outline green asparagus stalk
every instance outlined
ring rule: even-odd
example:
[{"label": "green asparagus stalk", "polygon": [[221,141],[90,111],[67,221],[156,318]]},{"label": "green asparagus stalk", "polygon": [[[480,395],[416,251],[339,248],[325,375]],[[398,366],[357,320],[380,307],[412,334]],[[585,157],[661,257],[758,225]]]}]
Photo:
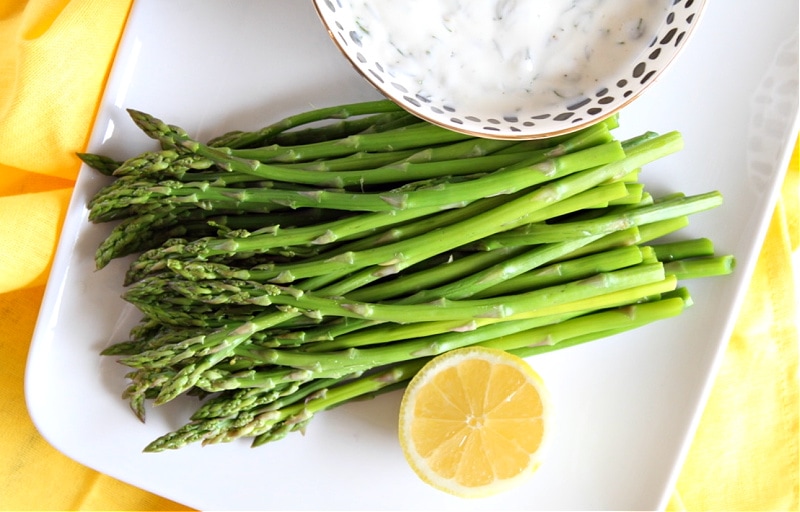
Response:
[{"label": "green asparagus stalk", "polygon": [[[438,215],[428,215],[436,212],[419,209],[409,210],[409,214],[372,214],[376,219],[400,222],[419,214],[427,216],[414,224],[407,224],[339,248],[339,254],[361,249],[383,245],[390,241],[398,241],[470,218],[502,203],[502,198],[489,198],[465,207]],[[321,226],[317,229],[277,230],[273,233],[236,240],[238,251],[266,250],[274,247],[304,243],[323,244],[367,231],[364,225],[370,218],[362,216]],[[594,202],[613,197],[619,197],[625,193],[625,186],[619,183],[597,187],[544,208],[532,216],[530,220],[545,219],[583,207],[590,207]],[[227,271],[225,267],[204,262],[187,262],[171,261],[165,266],[189,279],[215,276],[257,280],[266,280],[263,272],[238,269]],[[213,251],[215,247],[231,248],[230,238],[216,242],[206,238],[183,247],[185,252],[204,260],[223,253]],[[139,261],[132,265],[132,270],[150,268],[175,250],[175,246],[170,246],[168,251],[152,251],[142,256]],[[495,258],[496,254],[486,254],[472,258],[476,260]],[[340,274],[335,273],[326,275],[327,280]],[[292,237],[308,233],[305,238]],[[312,284],[307,288],[314,289],[320,287]],[[464,263],[451,267],[454,271]],[[446,278],[446,272],[442,272],[440,278]],[[391,285],[386,290],[391,292]],[[316,256],[315,261],[322,259]]]},{"label": "green asparagus stalk", "polygon": [[[440,300],[434,303],[414,304],[389,304],[356,302],[343,298],[317,297],[308,292],[288,291],[279,287],[258,285],[251,283],[188,282],[170,288],[182,296],[202,302],[204,293],[215,303],[222,300],[271,305],[289,306],[294,309],[318,312],[322,315],[367,319],[384,322],[404,323],[409,318],[414,318],[416,322],[460,321],[464,327],[481,318],[499,319],[549,315],[575,311],[576,307],[584,309],[585,301],[596,297],[602,302],[602,297],[611,292],[666,281],[662,264],[647,264],[599,274],[588,278],[519,294],[472,300]],[[188,351],[193,346],[182,346],[183,350],[177,354],[171,350],[146,353],[123,359],[124,364],[134,367],[146,366],[159,367],[171,365],[190,355],[204,355],[195,349],[193,354]],[[163,283],[158,282],[152,287],[138,289],[138,296],[129,296],[128,300],[144,308],[148,306],[139,300],[156,301],[164,296]],[[666,283],[667,288],[675,284]],[[152,289],[159,286],[158,292]]]},{"label": "green asparagus stalk", "polygon": [[104,155],[89,153],[76,153],[83,163],[107,176],[111,176],[122,163],[114,159]]},{"label": "green asparagus stalk", "polygon": [[669,262],[664,265],[666,274],[677,276],[678,279],[692,279],[704,277],[710,277],[726,275],[732,273],[735,266],[735,258],[729,255],[714,257],[705,257],[693,259],[683,259]]},{"label": "green asparagus stalk", "polygon": [[[230,238],[232,233],[247,233],[240,236],[256,237],[263,233],[266,238],[275,238],[275,234],[279,231],[283,234],[305,227],[335,222],[350,215],[345,214],[339,219],[331,219],[336,215],[319,209],[306,209],[295,211],[276,211],[260,214],[239,212],[228,214],[218,214],[210,215],[206,210],[174,208],[167,206],[122,220],[99,245],[95,254],[95,265],[100,270],[113,259],[144,251],[164,251],[167,247],[171,247],[168,252],[174,252],[175,239],[216,237]],[[307,253],[300,242],[289,244],[281,243],[263,247],[261,252],[276,254],[282,252],[273,250],[293,246],[294,251]],[[319,228],[313,227],[305,232],[320,233]],[[408,212],[409,216],[424,213],[422,212]]]},{"label": "green asparagus stalk", "polygon": [[[501,294],[497,293],[481,293],[487,289],[492,290],[501,283],[522,280],[524,285],[512,288],[518,292],[535,287],[527,287],[525,273],[553,261],[562,260],[564,255],[576,252],[574,248],[596,244],[594,237],[529,249],[527,253],[518,258],[508,253],[506,259],[480,273],[477,269],[469,265],[461,273],[456,266],[441,272],[451,279],[443,279],[440,273],[432,270],[410,275],[387,283],[361,287],[347,294],[350,299],[375,302],[408,292],[413,288],[418,288],[413,295],[402,298],[399,302],[407,304],[439,299],[480,298]],[[611,243],[608,247],[598,247],[598,251],[620,246],[632,257],[621,254],[612,261],[600,252],[594,273],[586,269],[581,273],[575,273],[566,266],[556,271],[543,271],[542,276],[560,274],[563,278],[545,283],[540,280],[539,287],[586,277],[598,272],[617,269],[642,261],[640,248],[631,246],[636,240],[632,239],[626,244]],[[374,325],[373,321],[351,319],[334,325],[326,324],[303,333],[303,340],[309,342],[331,341],[344,334]],[[487,253],[478,253],[474,258],[487,261],[494,258],[496,252],[505,253],[501,249]],[[336,290],[322,289],[322,294]]]},{"label": "green asparagus stalk", "polygon": [[713,256],[714,252],[713,242],[707,238],[698,238],[694,239],[674,241],[650,245],[656,253],[656,257],[661,261],[669,261],[680,260],[690,258]]},{"label": "green asparagus stalk", "polygon": [[344,269],[352,271],[368,266],[392,267],[390,271],[397,271],[419,261],[462,245],[479,240],[499,231],[506,231],[526,224],[533,213],[560,200],[568,198],[628,172],[646,161],[666,155],[682,146],[679,134],[673,132],[638,146],[642,149],[620,160],[588,170],[574,173],[547,183],[527,194],[504,204],[477,217],[444,227],[402,242],[353,253],[344,253],[325,261],[293,264],[285,267],[276,265],[270,270],[264,270],[263,278],[284,284],[299,279],[340,272]]},{"label": "green asparagus stalk", "polygon": [[[168,449],[176,449],[192,442],[201,441],[207,443],[227,442],[245,436],[251,436],[266,430],[273,433],[270,439],[275,440],[284,436],[288,431],[296,430],[302,426],[300,419],[309,418],[314,413],[374,392],[391,385],[409,380],[422,366],[426,359],[410,361],[367,377],[341,384],[332,389],[314,387],[313,393],[304,394],[311,399],[299,403],[295,402],[284,407],[276,407],[272,402],[268,405],[245,408],[235,416],[230,411],[227,416],[207,419],[198,419],[176,431],[153,441],[144,450],[148,452],[156,452]],[[332,381],[322,380],[322,384],[327,384]],[[281,427],[292,427],[285,430]]]},{"label": "green asparagus stalk", "polygon": [[524,290],[530,290],[571,281],[571,280],[587,278],[597,273],[610,271],[638,264],[643,261],[642,248],[634,245],[610,249],[605,251],[567,260],[562,260],[552,264],[531,270],[509,279],[504,280],[470,296],[474,298],[481,298],[518,293]]},{"label": "green asparagus stalk", "polygon": [[[372,213],[301,229],[281,229],[279,225],[275,230],[249,234],[245,237],[202,238],[189,242],[175,241],[167,245],[147,251],[131,264],[126,275],[125,284],[130,284],[151,273],[169,268],[191,279],[194,273],[207,277],[214,275],[225,276],[229,275],[245,279],[258,279],[257,275],[236,271],[232,274],[226,274],[223,267],[210,268],[202,263],[223,256],[231,256],[231,252],[251,253],[270,250],[274,248],[307,244],[322,246],[342,240],[361,237],[376,232],[374,236],[363,239],[359,246],[348,246],[344,250],[357,250],[363,246],[374,247],[409,238],[480,214],[503,203],[502,196],[477,201],[467,206],[446,211],[440,211],[436,208]],[[193,260],[186,263],[166,260],[187,259]]]},{"label": "green asparagus stalk", "polygon": [[[675,280],[665,276],[660,265],[646,265],[639,268],[604,274],[584,281],[583,286],[578,286],[574,283],[494,301],[464,301],[438,305],[440,311],[449,305],[448,314],[431,316],[433,320],[459,319],[485,316],[489,318],[514,318],[522,315],[533,318],[552,315],[560,315],[599,308],[610,303],[603,296],[614,292],[627,290],[631,297],[643,297],[639,286],[654,286],[646,295],[660,293],[675,287]],[[298,312],[293,309],[264,314],[229,332],[222,331],[167,347],[125,358],[124,363],[134,367],[145,365],[153,372],[191,357],[200,357],[197,361],[186,365],[167,382],[159,382],[160,388],[154,403],[161,404],[171,400],[195,386],[209,369],[229,355],[254,332],[276,325]],[[317,377],[341,377],[345,374],[372,368],[384,361],[381,357],[420,357],[453,348],[453,345],[414,341],[399,350],[393,348],[386,353],[354,358],[351,350],[340,356],[334,355],[332,359],[333,366],[328,369],[329,374],[322,372],[318,356],[309,365],[314,368],[291,368],[276,375],[272,371],[265,377],[259,377],[259,386],[266,387],[289,381],[302,381]],[[373,310],[346,316],[364,317],[367,312],[369,317],[390,321],[393,307],[388,305],[369,305]],[[289,353],[273,351],[269,357],[288,357]],[[531,303],[545,304],[547,307],[533,308]],[[333,300],[333,308],[342,307]],[[231,384],[223,384],[223,389],[228,389]],[[383,309],[376,314],[373,309]],[[458,316],[455,310],[463,310]],[[226,350],[218,350],[223,345]],[[409,308],[415,306],[399,306]]]},{"label": "green asparagus stalk", "polygon": [[[396,384],[408,381],[431,358],[425,357],[394,365],[385,370],[341,383],[305,402],[282,407],[269,407],[245,409],[243,414],[235,409],[226,411],[229,416],[206,419],[197,419],[174,432],[164,435],[146,447],[145,451],[159,451],[178,448],[199,440],[206,444],[231,441],[243,437],[254,437],[253,446],[257,446],[280,439],[288,432],[301,429],[314,414],[364,396],[371,396],[382,390],[396,388]],[[618,333],[677,315],[683,310],[684,302],[677,298],[626,307],[620,310],[593,314],[560,323],[554,326],[535,328],[495,339],[482,345],[499,347],[525,357],[537,353],[573,345],[610,332]],[[240,428],[214,428],[220,419],[233,423],[238,420]],[[207,435],[194,436],[194,432],[207,432]],[[235,410],[238,414],[235,420],[231,419]]]},{"label": "green asparagus stalk", "polygon": [[639,327],[657,321],[678,316],[688,306],[681,297],[674,297],[622,307],[615,310],[603,311],[575,318],[549,328],[538,328],[495,338],[481,345],[512,352],[521,357],[529,357],[554,350],[564,348]]},{"label": "green asparagus stalk", "polygon": [[[134,204],[141,210],[145,204],[203,204],[223,204],[250,211],[267,211],[278,206],[297,208],[305,207],[368,211],[388,211],[436,206],[443,209],[465,204],[484,197],[502,194],[509,194],[542,182],[552,173],[564,174],[586,169],[585,164],[602,165],[620,158],[623,154],[618,142],[604,145],[561,156],[544,163],[518,164],[512,169],[503,169],[475,179],[439,181],[417,184],[411,191],[405,187],[391,191],[376,193],[355,193],[344,191],[318,189],[312,190],[289,190],[281,188],[260,188],[232,189],[207,182],[186,183],[178,181],[163,181],[153,185],[136,180],[130,187],[118,187],[113,196],[106,195],[100,200],[94,200],[91,205],[91,220],[109,220],[117,217],[116,211],[126,212]],[[468,160],[473,163],[496,157],[483,157]],[[310,172],[317,180],[326,173]]]},{"label": "green asparagus stalk", "polygon": [[671,218],[689,215],[717,207],[722,203],[722,195],[717,192],[709,192],[690,197],[682,197],[639,208],[628,210],[623,215],[611,214],[587,221],[546,224],[530,224],[518,231],[502,233],[485,239],[481,242],[481,247],[487,250],[501,246],[530,245],[540,243],[551,243],[572,239],[577,236],[591,234],[603,234],[637,225],[641,225]]},{"label": "green asparagus stalk", "polygon": [[168,125],[162,121],[146,113],[130,109],[129,113],[134,122],[149,136],[161,142],[164,147],[173,148],[184,148],[190,152],[219,162],[232,157],[228,162],[238,161],[255,168],[265,162],[280,163],[311,161],[323,158],[341,157],[361,151],[370,151],[379,152],[401,150],[468,139],[469,136],[424,123],[417,124],[384,132],[353,135],[339,140],[285,147],[273,145],[252,149],[236,149],[212,147],[191,139],[186,132],[178,127]]},{"label": "green asparagus stalk", "polygon": [[[402,109],[396,104],[388,100],[379,100],[319,108],[306,111],[286,117],[259,130],[252,132],[230,132],[213,139],[208,143],[215,146],[236,147],[245,147],[255,145],[260,145],[271,142],[273,137],[299,127],[322,121],[333,119],[347,119],[359,116],[369,116],[384,113],[403,113]],[[355,132],[360,132],[368,127],[360,126]],[[374,124],[376,120],[372,119],[369,124]],[[339,138],[335,134],[332,138]]]},{"label": "green asparagus stalk", "polygon": [[250,437],[256,446],[305,428],[316,412],[402,387],[430,357],[457,347],[483,343],[526,356],[594,340],[679,314],[692,300],[678,280],[729,274],[735,263],[731,256],[716,256],[709,239],[647,244],[686,225],[689,216],[720,204],[719,193],[653,198],[638,180],[643,166],[682,148],[681,135],[646,133],[618,143],[608,131],[618,126],[616,117],[579,132],[542,141],[493,141],[452,133],[408,115],[391,102],[381,101],[319,109],[291,116],[255,132],[230,132],[203,145],[179,128],[132,109],[131,118],[163,147],[122,162],[86,155],[84,159],[115,179],[89,202],[92,221],[122,220],[96,254],[99,268],[123,254],[147,250],[128,268],[125,297],[146,315],[127,340],[105,350],[133,369],[125,395],[141,420],[146,400],[158,406],[186,393],[207,397],[189,423],[149,444],[147,451],[174,449],[193,442],[209,444]]},{"label": "green asparagus stalk", "polygon": [[[584,181],[590,181],[590,185],[587,186],[587,188],[600,183],[614,176],[626,173],[630,171],[630,169],[620,165],[605,166],[600,168],[600,169],[605,172],[599,173],[595,169],[590,179],[585,178],[583,177],[573,181],[581,182]],[[172,398],[186,389],[176,385],[168,387],[166,394],[163,389],[160,398],[161,402]],[[191,386],[199,377],[195,372],[195,378],[184,379],[184,383],[189,382]],[[634,159],[634,160],[627,163],[630,165],[634,165],[637,167],[642,164]],[[567,192],[561,194],[569,195],[569,189],[567,186]],[[363,312],[357,316],[364,316]],[[676,140],[673,136],[672,141]],[[232,345],[239,345],[236,343]]]},{"label": "green asparagus stalk", "polygon": [[307,144],[340,139],[352,135],[386,131],[411,125],[422,122],[420,119],[404,111],[398,111],[366,115],[359,117],[343,119],[317,126],[288,130],[277,133],[265,140],[247,140],[247,132],[240,132],[227,141],[222,138],[208,142],[210,146],[227,147],[234,149],[259,147],[269,144],[277,144],[283,146]]}]

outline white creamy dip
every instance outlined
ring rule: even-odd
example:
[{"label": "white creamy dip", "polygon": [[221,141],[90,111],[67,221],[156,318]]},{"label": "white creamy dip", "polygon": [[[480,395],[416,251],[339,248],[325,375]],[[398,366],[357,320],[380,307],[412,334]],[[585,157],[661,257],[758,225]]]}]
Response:
[{"label": "white creamy dip", "polygon": [[489,107],[511,111],[524,104],[552,105],[566,98],[578,98],[596,91],[600,77],[622,73],[651,41],[664,19],[671,0],[351,0],[352,13],[362,30],[363,49],[384,48],[383,52],[371,54],[392,75],[413,77],[419,89],[413,93],[456,108],[468,105],[471,111]]}]

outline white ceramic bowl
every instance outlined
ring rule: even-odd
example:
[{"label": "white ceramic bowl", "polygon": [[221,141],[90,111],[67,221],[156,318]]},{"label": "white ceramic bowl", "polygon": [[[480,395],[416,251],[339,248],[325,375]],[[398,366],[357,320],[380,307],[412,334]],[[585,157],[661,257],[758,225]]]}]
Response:
[{"label": "white ceramic bowl", "polygon": [[[448,59],[440,60],[431,66],[419,65],[427,56],[406,58],[416,48],[414,55],[431,54],[442,38],[414,43],[408,39],[439,29],[426,18],[431,12],[434,19],[442,19],[435,6],[448,3],[432,1],[423,5],[420,0],[314,0],[316,10],[335,44],[358,71],[384,95],[421,118],[453,130],[487,138],[536,139],[571,132],[603,120],[630,103],[661,76],[685,46],[705,9],[706,0],[645,0],[627,1],[579,0],[565,3],[584,6],[586,15],[604,14],[609,25],[619,27],[619,34],[630,35],[622,45],[613,46],[592,35],[581,50],[587,59],[579,61],[566,58],[567,43],[576,41],[579,37],[561,28],[562,46],[536,46],[541,62],[551,59],[551,65],[529,75],[520,74],[520,66],[505,66],[501,57],[495,62],[489,46],[502,46],[490,37],[482,42],[476,34],[487,28],[486,11],[460,25],[462,36],[442,43],[445,50],[463,54],[465,65],[471,69],[455,79]],[[552,16],[545,22],[515,13],[506,20],[514,26],[503,27],[503,35],[517,33],[516,43],[527,44],[544,35],[552,39],[557,37],[543,30],[559,19]],[[514,2],[475,0],[479,10],[491,5],[500,10]],[[650,10],[646,20],[633,11],[643,4],[657,5],[657,11]],[[538,84],[549,84],[539,89],[529,84],[534,73]],[[409,11],[379,12],[393,5]],[[585,20],[574,16],[569,22],[576,26]],[[502,81],[508,70],[514,71],[515,77]],[[518,58],[520,51],[511,49],[507,53]],[[546,0],[545,6],[558,4],[557,0]],[[393,56],[402,55],[406,60],[392,61]],[[467,27],[473,39],[464,39]],[[581,85],[576,85],[575,76],[581,76]],[[474,44],[486,46],[476,52]],[[626,52],[615,55],[618,48]],[[529,9],[540,8],[531,3]]]}]

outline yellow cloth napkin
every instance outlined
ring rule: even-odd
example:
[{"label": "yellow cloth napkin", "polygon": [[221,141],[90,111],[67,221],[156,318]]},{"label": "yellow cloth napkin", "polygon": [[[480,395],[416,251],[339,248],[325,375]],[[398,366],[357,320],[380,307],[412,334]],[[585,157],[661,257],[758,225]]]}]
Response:
[{"label": "yellow cloth napkin", "polygon": [[798,158],[800,143],[798,138],[776,208],[740,314],[697,432],[667,509],[674,510],[800,510],[798,491],[800,484],[800,433],[798,419],[800,384],[798,380],[798,298],[792,284],[793,273],[792,257],[800,245],[800,172]]},{"label": "yellow cloth napkin", "polygon": [[[0,241],[0,402],[3,412],[0,424],[0,509],[182,510],[186,508],[88,469],[60,454],[38,435],[26,412],[23,391],[23,377],[27,353],[59,230],[79,164],[74,152],[83,150],[131,0],[14,0],[0,3]],[[741,316],[669,508],[676,510],[798,510],[798,337],[796,304],[791,283],[791,257],[800,242],[800,197],[798,164],[796,151]]]},{"label": "yellow cloth napkin", "polygon": [[0,359],[2,366],[0,373],[0,432],[0,510],[184,510],[182,506],[145,492],[84,467],[56,451],[36,431],[24,407],[23,378],[27,354],[59,230],[79,166],[75,153],[85,146],[102,90],[131,2],[124,0],[1,0],[0,5]]}]

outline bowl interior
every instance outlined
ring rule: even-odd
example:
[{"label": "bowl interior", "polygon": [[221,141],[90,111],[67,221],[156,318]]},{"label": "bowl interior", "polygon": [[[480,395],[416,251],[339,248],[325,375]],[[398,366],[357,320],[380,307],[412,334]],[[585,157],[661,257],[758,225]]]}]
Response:
[{"label": "bowl interior", "polygon": [[[547,17],[534,12],[543,4],[531,1],[526,9],[506,12],[498,11],[505,4],[523,5],[527,2],[492,2],[476,8],[472,18],[437,10],[436,5],[446,6],[448,2],[370,0],[314,0],[316,9],[331,38],[356,69],[382,93],[411,112],[431,122],[461,132],[492,138],[534,139],[574,131],[607,118],[635,99],[666,70],[684,47],[704,10],[705,0],[646,0],[641,2],[548,0]],[[583,12],[569,7],[584,4]],[[506,19],[498,26],[497,19]]]}]

